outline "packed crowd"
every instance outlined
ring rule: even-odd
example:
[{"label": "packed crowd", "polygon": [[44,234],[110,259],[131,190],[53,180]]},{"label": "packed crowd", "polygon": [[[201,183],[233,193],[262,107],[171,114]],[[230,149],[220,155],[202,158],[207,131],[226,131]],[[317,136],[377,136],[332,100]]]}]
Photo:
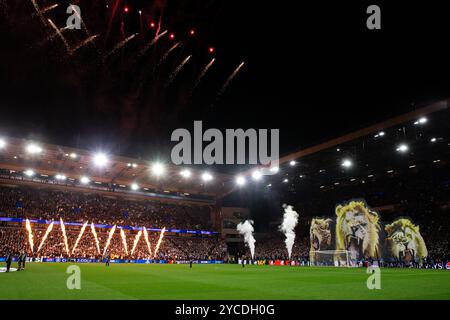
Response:
[{"label": "packed crowd", "polygon": [[134,225],[139,222],[139,226],[199,230],[211,230],[212,226],[209,222],[210,207],[206,206],[177,205],[154,201],[144,201],[130,200],[119,197],[107,197],[95,194],[55,191],[43,189],[0,187],[0,215],[6,217],[14,217],[53,220],[61,218],[66,221],[83,223],[87,221],[99,224]]},{"label": "packed crowd", "polygon": [[[227,247],[223,240],[216,237],[178,237],[166,234],[161,243],[157,253],[156,246],[161,233],[149,233],[148,245],[142,233],[128,231],[124,232],[125,236],[126,248],[120,233],[117,228],[106,251],[105,247],[110,229],[96,230],[98,241],[98,248],[92,231],[88,226],[75,247],[81,228],[76,229],[66,228],[67,244],[67,249],[61,229],[55,224],[41,248],[40,245],[45,233],[47,225],[39,225],[36,227],[32,226],[34,250],[31,252],[27,231],[21,226],[7,226],[0,227],[0,257],[4,257],[9,252],[16,253],[25,250],[29,257],[52,258],[65,258],[70,257],[96,259],[108,256],[114,259],[154,259],[163,260],[214,259],[227,259]],[[133,246],[137,238],[136,247]]]}]

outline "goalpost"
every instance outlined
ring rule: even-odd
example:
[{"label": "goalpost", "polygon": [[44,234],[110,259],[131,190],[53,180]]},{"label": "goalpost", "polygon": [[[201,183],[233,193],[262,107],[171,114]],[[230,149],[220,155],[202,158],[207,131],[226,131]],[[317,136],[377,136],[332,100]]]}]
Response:
[{"label": "goalpost", "polygon": [[347,267],[351,266],[350,256],[350,252],[347,250],[311,250],[310,253],[310,266],[326,266]]}]

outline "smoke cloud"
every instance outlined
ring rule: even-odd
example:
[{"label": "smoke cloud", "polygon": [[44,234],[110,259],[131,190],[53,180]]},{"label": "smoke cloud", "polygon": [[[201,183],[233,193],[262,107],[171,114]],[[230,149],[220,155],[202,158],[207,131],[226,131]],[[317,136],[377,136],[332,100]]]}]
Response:
[{"label": "smoke cloud", "polygon": [[246,221],[237,225],[237,230],[240,234],[244,236],[244,240],[250,248],[252,259],[254,258],[255,246],[256,239],[253,236],[254,229],[253,226],[253,220],[246,220]]},{"label": "smoke cloud", "polygon": [[281,225],[280,226],[280,231],[284,233],[286,237],[285,242],[289,257],[289,259],[291,258],[292,250],[294,244],[295,238],[295,232],[294,230],[298,222],[298,218],[299,216],[297,212],[293,210],[293,207],[289,205],[284,205],[284,209],[285,211],[283,217],[283,221]]}]

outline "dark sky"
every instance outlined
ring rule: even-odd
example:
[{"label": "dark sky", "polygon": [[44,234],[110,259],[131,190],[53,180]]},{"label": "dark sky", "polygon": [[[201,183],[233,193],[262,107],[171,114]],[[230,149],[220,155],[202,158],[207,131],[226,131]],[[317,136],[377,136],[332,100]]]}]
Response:
[{"label": "dark sky", "polygon": [[[29,0],[1,2],[1,66],[0,135],[35,138],[42,141],[90,149],[101,148],[114,153],[151,159],[156,157],[169,159],[170,134],[175,128],[192,126],[193,120],[203,120],[205,127],[228,128],[279,128],[281,132],[281,154],[286,153],[362,127],[448,96],[450,92],[448,35],[450,27],[446,8],[437,2],[422,2],[420,6],[406,1],[396,1],[396,5],[377,1],[382,10],[382,30],[371,31],[366,28],[366,7],[373,2],[335,1],[306,3],[297,1],[240,1],[236,0],[158,1],[119,1],[116,14],[110,25],[111,10],[114,1],[78,1],[87,27],[92,34],[99,34],[94,46],[90,43],[69,57],[59,38],[45,40],[54,31],[42,25]],[[164,37],[141,58],[138,54],[153,37],[155,30],[148,27],[151,21],[157,22],[161,15],[161,31],[167,29],[175,33],[175,40]],[[60,28],[67,17],[63,0],[61,6],[46,13]],[[62,32],[72,47],[87,37],[83,30],[67,31]],[[216,58],[215,64],[191,95],[192,88],[199,73],[212,57]],[[221,97],[216,96],[227,78],[242,61],[246,63]],[[104,58],[119,41],[139,31],[138,36],[108,58]],[[170,75],[179,63],[189,54],[193,57],[169,85]],[[176,41],[182,41],[183,46],[175,50],[161,63],[161,58]],[[144,32],[140,32],[139,8],[143,11],[142,17]],[[206,52],[211,45],[215,48],[214,56]],[[194,37],[187,36],[192,27],[196,33]],[[129,7],[129,13],[123,14],[124,5]]]}]

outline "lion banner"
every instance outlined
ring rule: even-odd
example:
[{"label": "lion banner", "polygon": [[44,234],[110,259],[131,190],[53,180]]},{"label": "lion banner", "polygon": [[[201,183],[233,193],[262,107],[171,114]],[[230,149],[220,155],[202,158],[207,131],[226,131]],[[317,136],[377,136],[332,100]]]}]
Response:
[{"label": "lion banner", "polygon": [[330,257],[324,259],[324,255],[334,255],[334,265],[348,265],[364,259],[383,260],[390,262],[400,262],[408,264],[413,262],[420,263],[427,257],[428,253],[425,243],[418,226],[414,224],[407,218],[399,218],[390,224],[385,225],[381,223],[379,214],[370,208],[364,200],[352,200],[336,206],[335,211],[336,219],[324,218],[313,218],[310,227],[310,257],[312,265],[323,260],[323,265],[329,264]]},{"label": "lion banner", "polygon": [[377,213],[370,210],[364,201],[351,201],[346,204],[337,206],[335,210],[336,216],[336,250],[348,250],[352,260],[358,260],[364,258],[370,258],[377,259],[381,257],[379,233],[381,229],[379,222],[379,217]]},{"label": "lion banner", "polygon": [[401,261],[409,264],[411,262],[421,262],[428,254],[427,248],[419,230],[419,226],[414,225],[408,218],[400,218],[390,224],[385,226],[385,230],[387,235],[385,241],[388,255],[398,261]]}]

